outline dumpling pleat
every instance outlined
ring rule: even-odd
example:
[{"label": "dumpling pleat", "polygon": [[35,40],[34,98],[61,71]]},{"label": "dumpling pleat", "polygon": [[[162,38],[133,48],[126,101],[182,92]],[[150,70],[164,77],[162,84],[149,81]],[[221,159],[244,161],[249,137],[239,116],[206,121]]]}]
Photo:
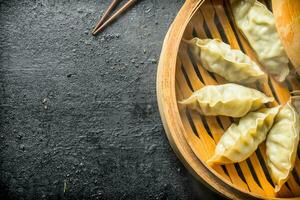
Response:
[{"label": "dumpling pleat", "polygon": [[288,64],[289,61],[276,29],[275,24],[275,19],[273,15],[264,5],[259,2],[255,0],[231,0],[231,5],[233,14],[237,25],[241,32],[249,42],[254,51],[255,51],[259,61],[267,71],[275,77],[280,82],[284,81],[289,73],[289,69]]},{"label": "dumpling pleat", "polygon": [[280,106],[272,108],[263,108],[255,112],[252,112],[241,118],[238,124],[232,124],[224,134],[221,138],[216,147],[214,155],[207,162],[209,165],[214,164],[223,164],[240,162],[248,158],[257,148],[259,144],[265,140],[267,133],[271,127],[278,112]]},{"label": "dumpling pleat", "polygon": [[227,44],[223,42],[218,39],[203,39],[195,38],[189,41],[185,41],[190,45],[190,47],[193,53],[201,62],[204,68],[209,71],[217,74],[221,76],[230,82],[242,84],[248,84],[253,83],[257,81],[267,81],[267,76],[254,61],[250,60],[252,59],[239,50],[233,49]]},{"label": "dumpling pleat", "polygon": [[271,175],[274,182],[276,186],[275,191],[278,192],[282,186],[287,180],[290,174],[294,167],[298,146],[299,140],[300,122],[299,115],[294,108],[290,102],[281,109],[275,120],[274,126],[271,129],[267,138],[266,143],[267,164]]},{"label": "dumpling pleat", "polygon": [[263,104],[274,101],[274,97],[269,97],[257,90],[243,86],[231,83],[221,85],[208,85],[195,92],[188,98],[179,102],[181,104],[186,105],[190,108],[196,110],[204,115],[211,116],[221,115],[233,117],[241,117],[247,114],[248,112],[256,110],[263,106]]}]

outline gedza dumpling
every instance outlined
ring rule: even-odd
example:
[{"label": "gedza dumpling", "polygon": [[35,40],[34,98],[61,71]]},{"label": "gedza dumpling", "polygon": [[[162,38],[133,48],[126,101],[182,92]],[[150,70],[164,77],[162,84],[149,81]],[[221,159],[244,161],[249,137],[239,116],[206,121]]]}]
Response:
[{"label": "gedza dumpling", "polygon": [[264,5],[259,2],[255,0],[231,0],[231,5],[236,24],[241,31],[249,42],[252,47],[256,53],[259,61],[265,68],[268,72],[274,76],[278,81],[284,81],[289,73],[288,63],[289,61],[282,44],[277,33],[275,25],[275,20],[273,15]]},{"label": "gedza dumpling", "polygon": [[298,147],[299,137],[300,124],[299,115],[289,101],[282,109],[281,109],[275,119],[274,125],[271,129],[267,137],[266,144],[267,164],[270,170],[270,172],[275,184],[275,191],[278,192],[282,186],[287,180],[291,171],[293,170]]},{"label": "gedza dumpling", "polygon": [[232,83],[221,85],[207,85],[195,92],[188,98],[178,103],[186,105],[190,108],[199,111],[202,115],[212,116],[221,115],[233,117],[241,117],[245,115],[250,111],[258,110],[264,103],[275,101],[273,97],[269,97],[257,90],[243,86]]},{"label": "gedza dumpling", "polygon": [[255,112],[251,112],[244,117],[240,119],[238,124],[233,123],[223,135],[220,140],[216,146],[215,152],[211,159],[206,162],[209,164],[221,164],[234,163],[243,161],[249,157],[257,148],[260,143],[264,141],[269,130],[273,124],[275,116],[277,115],[280,106],[272,108],[263,108]]},{"label": "gedza dumpling", "polygon": [[223,77],[230,82],[233,82],[243,84],[247,84],[252,83],[256,81],[263,81],[267,80],[267,75],[261,70],[259,66],[246,55],[239,50],[232,49],[229,45],[217,39],[204,39],[194,38],[188,42],[193,53],[201,61],[204,68],[211,72],[213,72]]}]

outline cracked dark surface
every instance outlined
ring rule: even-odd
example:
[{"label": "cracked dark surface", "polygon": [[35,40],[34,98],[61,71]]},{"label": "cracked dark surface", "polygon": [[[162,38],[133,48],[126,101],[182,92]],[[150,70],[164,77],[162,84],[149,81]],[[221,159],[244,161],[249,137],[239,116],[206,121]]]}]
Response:
[{"label": "cracked dark surface", "polygon": [[157,63],[164,36],[170,23],[183,3],[183,0],[143,0],[98,36],[93,38],[89,32],[110,1],[76,0],[72,1],[64,0],[0,0],[0,114],[0,199],[201,199],[210,199],[219,198],[192,178],[174,154],[165,136],[157,107],[155,85]]}]

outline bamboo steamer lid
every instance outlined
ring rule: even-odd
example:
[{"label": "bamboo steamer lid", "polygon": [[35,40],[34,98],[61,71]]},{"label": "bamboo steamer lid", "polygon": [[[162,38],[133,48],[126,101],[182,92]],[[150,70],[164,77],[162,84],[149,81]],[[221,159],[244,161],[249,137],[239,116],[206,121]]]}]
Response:
[{"label": "bamboo steamer lid", "polygon": [[283,44],[288,56],[295,68],[298,74],[300,74],[300,0],[272,0],[273,11],[276,21],[276,26]]}]

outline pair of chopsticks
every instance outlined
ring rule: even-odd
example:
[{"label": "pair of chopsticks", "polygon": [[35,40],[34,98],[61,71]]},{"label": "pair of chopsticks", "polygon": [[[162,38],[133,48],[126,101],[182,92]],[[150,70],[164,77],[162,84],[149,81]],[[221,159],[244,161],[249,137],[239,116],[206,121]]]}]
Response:
[{"label": "pair of chopsticks", "polygon": [[107,19],[108,16],[111,12],[117,5],[117,4],[121,2],[121,0],[113,0],[96,25],[92,32],[92,33],[94,36],[98,34],[99,32],[103,31],[105,27],[118,17],[123,13],[132,5],[138,1],[136,0],[127,0],[129,1],[122,6],[124,7],[122,7],[117,11],[109,18]]}]

